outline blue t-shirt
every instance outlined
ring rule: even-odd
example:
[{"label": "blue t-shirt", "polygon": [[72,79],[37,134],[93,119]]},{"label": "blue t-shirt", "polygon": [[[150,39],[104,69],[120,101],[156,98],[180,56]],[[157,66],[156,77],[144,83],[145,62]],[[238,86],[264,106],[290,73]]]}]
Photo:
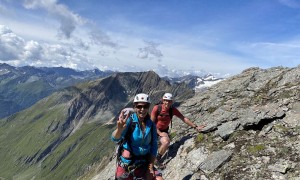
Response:
[{"label": "blue t-shirt", "polygon": [[131,138],[130,143],[126,142],[123,145],[124,149],[127,149],[136,156],[141,156],[145,155],[149,153],[154,156],[158,155],[157,154],[158,147],[157,142],[157,138],[156,127],[155,125],[150,118],[146,119],[146,127],[144,133],[143,133],[139,123],[138,118],[136,113],[133,113],[126,121],[126,127],[122,133],[122,134],[120,139],[115,139],[112,135],[112,140],[115,142],[120,142],[125,136],[128,130],[128,128],[131,128],[129,124],[130,124],[130,119],[131,118],[132,118],[132,122],[131,123],[135,123],[135,128],[134,128],[132,133],[129,137]]}]

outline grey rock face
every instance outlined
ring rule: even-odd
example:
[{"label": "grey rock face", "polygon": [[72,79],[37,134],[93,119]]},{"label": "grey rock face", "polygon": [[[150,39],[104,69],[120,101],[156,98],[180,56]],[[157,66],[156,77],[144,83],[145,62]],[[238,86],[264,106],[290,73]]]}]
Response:
[{"label": "grey rock face", "polygon": [[203,173],[209,174],[213,172],[218,168],[223,165],[223,164],[229,160],[230,160],[232,153],[231,151],[221,150],[219,151],[217,151],[210,154],[200,166],[199,169],[203,171],[205,172]]},{"label": "grey rock face", "polygon": [[171,132],[174,136],[165,162],[167,167],[163,172],[163,178],[168,179],[210,179],[214,180],[221,179],[234,179],[238,180],[243,179],[257,179],[261,180],[266,179],[299,179],[300,175],[300,103],[300,66],[293,68],[276,67],[268,69],[251,68],[244,71],[240,74],[225,80],[213,86],[204,92],[198,93],[193,97],[184,102],[179,108],[183,114],[199,125],[204,124],[206,125],[201,134],[196,132],[178,119],[174,118]]}]

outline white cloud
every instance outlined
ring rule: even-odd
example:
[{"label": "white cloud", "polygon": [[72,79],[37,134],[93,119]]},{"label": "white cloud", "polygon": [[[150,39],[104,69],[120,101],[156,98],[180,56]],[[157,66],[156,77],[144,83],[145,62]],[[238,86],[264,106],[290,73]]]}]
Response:
[{"label": "white cloud", "polygon": [[[96,66],[100,69],[110,69],[122,71],[140,71],[165,66],[173,70],[191,71],[204,70],[213,73],[237,73],[248,67],[285,64],[290,60],[295,65],[299,59],[299,50],[297,42],[280,42],[276,44],[262,42],[252,43],[246,42],[265,36],[263,33],[259,36],[248,31],[254,28],[256,17],[265,13],[270,16],[263,7],[252,13],[246,13],[253,6],[242,7],[238,12],[242,15],[236,18],[236,12],[227,14],[219,18],[215,18],[222,15],[223,11],[213,16],[209,16],[212,20],[208,20],[190,22],[187,27],[178,28],[170,21],[170,26],[165,29],[157,24],[152,22],[150,17],[144,21],[138,21],[139,17],[131,19],[127,15],[121,16],[124,12],[109,14],[97,14],[89,12],[89,17],[94,17],[93,21],[73,12],[59,0],[25,0],[23,4],[26,10],[12,5],[15,9],[11,8],[4,13],[5,7],[0,3],[0,22],[14,30],[5,34],[1,31],[0,62],[6,61],[16,65],[61,66],[81,69],[88,69]],[[279,0],[283,4],[298,7],[295,1]],[[78,12],[87,12],[79,7]],[[58,39],[56,27],[59,31],[60,36]],[[144,12],[146,19],[148,12]],[[272,23],[267,26],[271,29]],[[228,23],[228,19],[233,20]],[[287,8],[282,6],[283,10]]]},{"label": "white cloud", "polygon": [[0,59],[3,61],[14,60],[19,59],[19,55],[23,52],[24,45],[25,43],[23,39],[17,36],[8,28],[4,26],[0,25]]},{"label": "white cloud", "polygon": [[[220,61],[220,59],[231,59],[230,56],[219,53],[199,50],[202,46],[214,46],[208,36],[194,35],[196,34],[185,35],[168,31],[148,28],[138,24],[127,23],[127,21],[121,22],[122,26],[115,29],[126,29],[131,31],[106,32],[100,29],[91,28],[90,24],[86,24],[85,26],[81,26],[74,17],[78,17],[64,6],[60,5],[55,1],[32,0],[25,3],[26,8],[47,10],[52,16],[58,19],[66,17],[71,17],[71,23],[74,28],[70,28],[64,32],[66,36],[70,36],[70,40],[60,41],[54,41],[52,32],[48,32],[50,28],[42,29],[37,29],[46,25],[31,24],[34,26],[26,26],[26,23],[18,22],[19,27],[23,27],[28,33],[32,32],[36,35],[43,34],[40,38],[44,41],[39,41],[35,40],[30,43],[25,43],[26,49],[19,60],[25,64],[26,62],[32,65],[47,66],[65,66],[69,64],[73,67],[77,67],[80,69],[97,66],[97,67],[114,69],[122,71],[147,70],[156,68],[157,66],[166,65],[172,69],[176,68],[184,70],[196,70],[208,68],[210,72],[215,67],[219,67],[219,65],[214,63]],[[232,58],[236,60],[229,60],[238,64],[230,66],[231,69],[240,70],[241,66],[237,58]],[[57,16],[53,15],[54,12],[59,12]],[[229,69],[221,67],[222,71]],[[141,59],[145,59],[150,61],[141,61]],[[157,63],[151,63],[154,59]],[[148,39],[147,41],[142,39]]]},{"label": "white cloud", "polygon": [[115,49],[119,48],[119,45],[115,42],[113,42],[111,38],[104,32],[98,29],[99,30],[92,30],[89,34],[89,36],[91,40],[92,44],[101,46],[105,46],[110,47]]},{"label": "white cloud", "polygon": [[82,25],[87,22],[86,21],[86,20],[77,14],[76,14],[72,12],[65,6],[61,4],[58,4],[56,0],[25,0],[24,3],[24,7],[28,9],[43,9],[47,11],[52,17],[57,18],[60,22],[60,28],[59,35],[61,35],[66,38],[70,38],[73,32],[77,26]]},{"label": "white cloud", "polygon": [[90,59],[84,54],[74,49],[70,45],[66,45],[41,43],[34,41],[26,41],[22,38],[18,36],[14,33],[7,27],[0,25],[0,62],[8,62],[11,64],[20,66],[21,65],[43,66],[50,67],[55,66],[59,66],[68,67],[76,69],[89,69],[94,68],[94,66]]},{"label": "white cloud", "polygon": [[163,55],[161,51],[158,49],[159,43],[156,43],[152,41],[144,41],[146,45],[145,47],[141,48],[139,48],[139,52],[138,57],[142,59],[158,59],[156,60],[160,61]]},{"label": "white cloud", "polygon": [[[59,30],[58,37],[63,37],[67,39],[62,39],[61,38],[56,41],[57,43],[61,43],[66,40],[65,44],[66,43],[75,48],[78,48],[84,51],[89,51],[94,50],[98,48],[99,54],[110,54],[122,47],[116,42],[105,32],[100,29],[96,28],[92,23],[83,17],[70,11],[65,5],[60,4],[55,0],[25,0],[24,5],[27,9],[42,10],[46,10],[49,14],[53,20],[46,20],[55,25],[55,20],[60,21],[60,26]],[[53,39],[51,42],[54,43]],[[44,32],[43,30],[39,32]],[[49,37],[48,35],[44,37]]]},{"label": "white cloud", "polygon": [[22,58],[20,59],[25,59],[40,60],[41,58],[41,53],[43,48],[42,47],[38,42],[32,41],[28,41],[30,42],[27,42],[24,48],[24,53],[22,54],[24,54]]}]

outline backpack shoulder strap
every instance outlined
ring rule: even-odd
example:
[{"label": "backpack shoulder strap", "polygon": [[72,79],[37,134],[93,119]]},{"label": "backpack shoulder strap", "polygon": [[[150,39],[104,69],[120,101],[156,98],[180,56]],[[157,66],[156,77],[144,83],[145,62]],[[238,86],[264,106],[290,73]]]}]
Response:
[{"label": "backpack shoulder strap", "polygon": [[169,115],[172,120],[173,114],[173,107],[172,105],[169,109]]},{"label": "backpack shoulder strap", "polygon": [[123,147],[123,145],[125,142],[129,142],[130,145],[130,136],[134,130],[136,123],[137,122],[134,122],[132,117],[130,116],[129,115],[129,120],[128,127],[127,131],[123,138],[118,144],[116,152],[117,154],[117,163],[120,159],[120,157],[122,153]]},{"label": "backpack shoulder strap", "polygon": [[173,111],[173,107],[172,105],[169,109],[169,114],[171,121],[171,129],[172,127],[172,123]]},{"label": "backpack shoulder strap", "polygon": [[124,137],[124,138],[127,142],[130,141],[130,136],[133,132],[136,126],[136,123],[138,123],[133,121],[133,117],[131,116],[129,116],[129,125],[128,123],[129,126],[125,136]]},{"label": "backpack shoulder strap", "polygon": [[157,111],[157,115],[158,117],[161,113],[162,109],[162,104],[158,104],[157,106],[158,106]]}]

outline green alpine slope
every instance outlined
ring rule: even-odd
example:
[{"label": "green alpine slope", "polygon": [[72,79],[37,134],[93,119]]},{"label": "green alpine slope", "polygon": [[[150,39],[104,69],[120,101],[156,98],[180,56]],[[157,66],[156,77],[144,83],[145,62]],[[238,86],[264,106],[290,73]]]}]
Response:
[{"label": "green alpine slope", "polygon": [[[107,125],[103,125],[96,122],[90,123],[86,123],[73,133],[69,132],[66,128],[66,120],[68,117],[67,111],[68,101],[66,96],[64,100],[58,93],[53,96],[44,99],[29,109],[19,113],[1,122],[0,131],[0,158],[2,162],[0,165],[0,177],[7,179],[30,179],[35,176],[38,179],[74,179],[86,171],[90,165],[99,160],[108,153],[108,150],[113,146],[110,140],[111,127]],[[59,102],[63,100],[65,102]]]},{"label": "green alpine slope", "polygon": [[131,73],[121,73],[105,78],[87,82],[60,90],[41,100],[29,108],[19,112],[5,119],[0,119],[0,179],[60,179],[76,179],[91,170],[94,165],[98,165],[103,159],[107,159],[114,151],[114,145],[110,139],[111,133],[115,127],[114,123],[115,117],[121,109],[128,105],[132,106],[132,100],[135,94],[141,92],[149,93],[153,97],[161,97],[165,91],[171,92],[178,95],[178,102],[194,95],[194,92],[185,85],[179,84],[174,86],[162,79],[156,74],[151,72]]}]

